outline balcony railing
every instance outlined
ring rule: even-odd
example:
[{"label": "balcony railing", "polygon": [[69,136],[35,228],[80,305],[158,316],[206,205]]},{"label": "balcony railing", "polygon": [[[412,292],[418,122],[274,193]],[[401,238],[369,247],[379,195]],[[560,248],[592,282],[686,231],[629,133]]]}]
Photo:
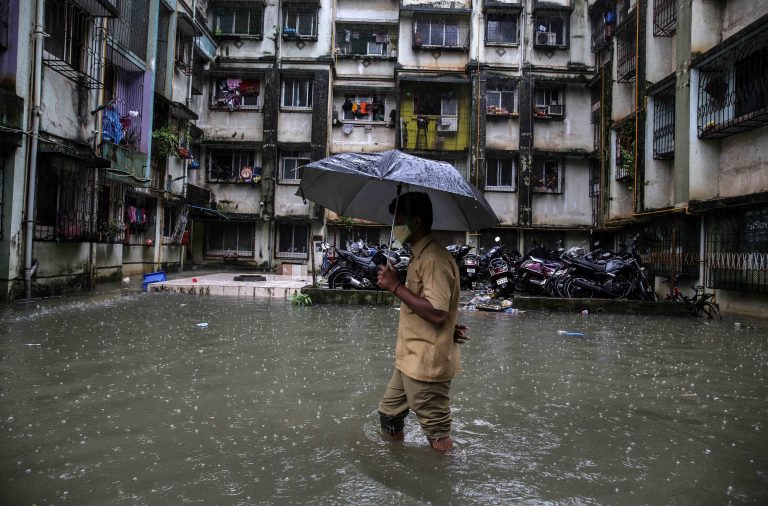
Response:
[{"label": "balcony railing", "polygon": [[663,160],[670,160],[674,158],[675,142],[675,104],[674,91],[665,93],[654,96],[653,123],[654,127],[653,134],[653,155],[654,159]]},{"label": "balcony railing", "polygon": [[617,63],[617,82],[634,82],[636,71],[636,30],[634,14],[622,24],[617,32],[616,39]]},{"label": "balcony railing", "polygon": [[656,36],[672,36],[676,33],[677,19],[677,0],[654,0],[653,9],[653,25],[654,29],[653,34]]},{"label": "balcony railing", "polygon": [[612,4],[606,0],[598,0],[590,9],[590,19],[592,27],[591,36],[591,47],[593,52],[598,52],[608,45],[615,29],[616,15]]},{"label": "balcony railing", "polygon": [[707,287],[731,290],[747,293],[757,293],[768,294],[768,254],[764,251],[768,240],[765,227],[768,222],[768,208],[760,208],[737,212],[729,216],[720,217],[714,221],[707,232],[705,256],[705,266],[707,270]]},{"label": "balcony railing", "polygon": [[467,114],[461,114],[454,116],[412,115],[401,115],[401,145],[402,149],[413,151],[460,151],[468,148],[469,119]]}]

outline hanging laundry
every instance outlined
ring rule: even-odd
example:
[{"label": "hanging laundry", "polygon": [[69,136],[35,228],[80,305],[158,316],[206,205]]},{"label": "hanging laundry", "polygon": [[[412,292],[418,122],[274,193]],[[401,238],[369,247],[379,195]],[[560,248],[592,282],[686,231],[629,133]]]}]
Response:
[{"label": "hanging laundry", "polygon": [[239,88],[242,81],[241,79],[227,79],[227,87],[231,90],[235,90]]},{"label": "hanging laundry", "polygon": [[120,121],[119,113],[111,106],[104,110],[102,122],[102,128],[103,130],[102,139],[118,144],[122,141],[124,136],[122,127]]},{"label": "hanging laundry", "polygon": [[369,110],[370,104],[367,102],[361,102],[359,108],[359,114],[362,116],[366,116],[369,114]]},{"label": "hanging laundry", "polygon": [[255,96],[259,95],[260,91],[260,80],[243,80],[239,85],[239,89],[241,93],[245,96]]},{"label": "hanging laundry", "polygon": [[347,112],[351,111],[353,107],[353,103],[352,102],[349,98],[345,98],[344,102],[341,107],[342,110]]}]

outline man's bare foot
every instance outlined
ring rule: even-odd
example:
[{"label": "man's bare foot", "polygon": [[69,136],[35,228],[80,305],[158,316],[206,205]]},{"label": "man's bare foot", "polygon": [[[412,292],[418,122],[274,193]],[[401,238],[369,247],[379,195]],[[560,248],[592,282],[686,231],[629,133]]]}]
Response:
[{"label": "man's bare foot", "polygon": [[438,439],[429,439],[430,444],[432,448],[438,451],[445,452],[452,450],[453,446],[452,440],[450,436]]},{"label": "man's bare foot", "polygon": [[382,432],[380,432],[382,438],[388,441],[396,442],[403,441],[404,439],[404,433],[405,432],[401,431],[393,435],[388,433]]}]

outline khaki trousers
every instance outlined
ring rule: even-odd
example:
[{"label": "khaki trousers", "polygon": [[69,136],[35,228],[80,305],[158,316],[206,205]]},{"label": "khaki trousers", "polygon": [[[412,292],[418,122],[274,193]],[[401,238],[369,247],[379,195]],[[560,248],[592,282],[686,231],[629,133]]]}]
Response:
[{"label": "khaki trousers", "polygon": [[415,380],[395,369],[384,395],[380,401],[378,410],[385,415],[404,419],[408,415],[409,408],[414,411],[426,436],[431,439],[439,439],[449,436],[452,421],[449,404],[449,392],[451,381],[439,382],[424,382]]}]

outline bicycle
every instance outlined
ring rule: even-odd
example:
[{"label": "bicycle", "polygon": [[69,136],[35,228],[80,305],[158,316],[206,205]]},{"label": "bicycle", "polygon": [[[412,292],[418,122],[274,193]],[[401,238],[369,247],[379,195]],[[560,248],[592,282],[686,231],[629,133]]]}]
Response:
[{"label": "bicycle", "polygon": [[722,322],[722,317],[720,314],[718,304],[711,302],[715,294],[708,294],[704,293],[705,287],[701,285],[691,287],[694,292],[694,297],[689,297],[682,293],[678,286],[678,280],[686,275],[681,274],[676,274],[671,278],[667,278],[663,281],[670,284],[670,290],[665,299],[669,301],[680,302],[686,304],[689,315],[701,318],[705,316],[710,320],[716,319]]}]

